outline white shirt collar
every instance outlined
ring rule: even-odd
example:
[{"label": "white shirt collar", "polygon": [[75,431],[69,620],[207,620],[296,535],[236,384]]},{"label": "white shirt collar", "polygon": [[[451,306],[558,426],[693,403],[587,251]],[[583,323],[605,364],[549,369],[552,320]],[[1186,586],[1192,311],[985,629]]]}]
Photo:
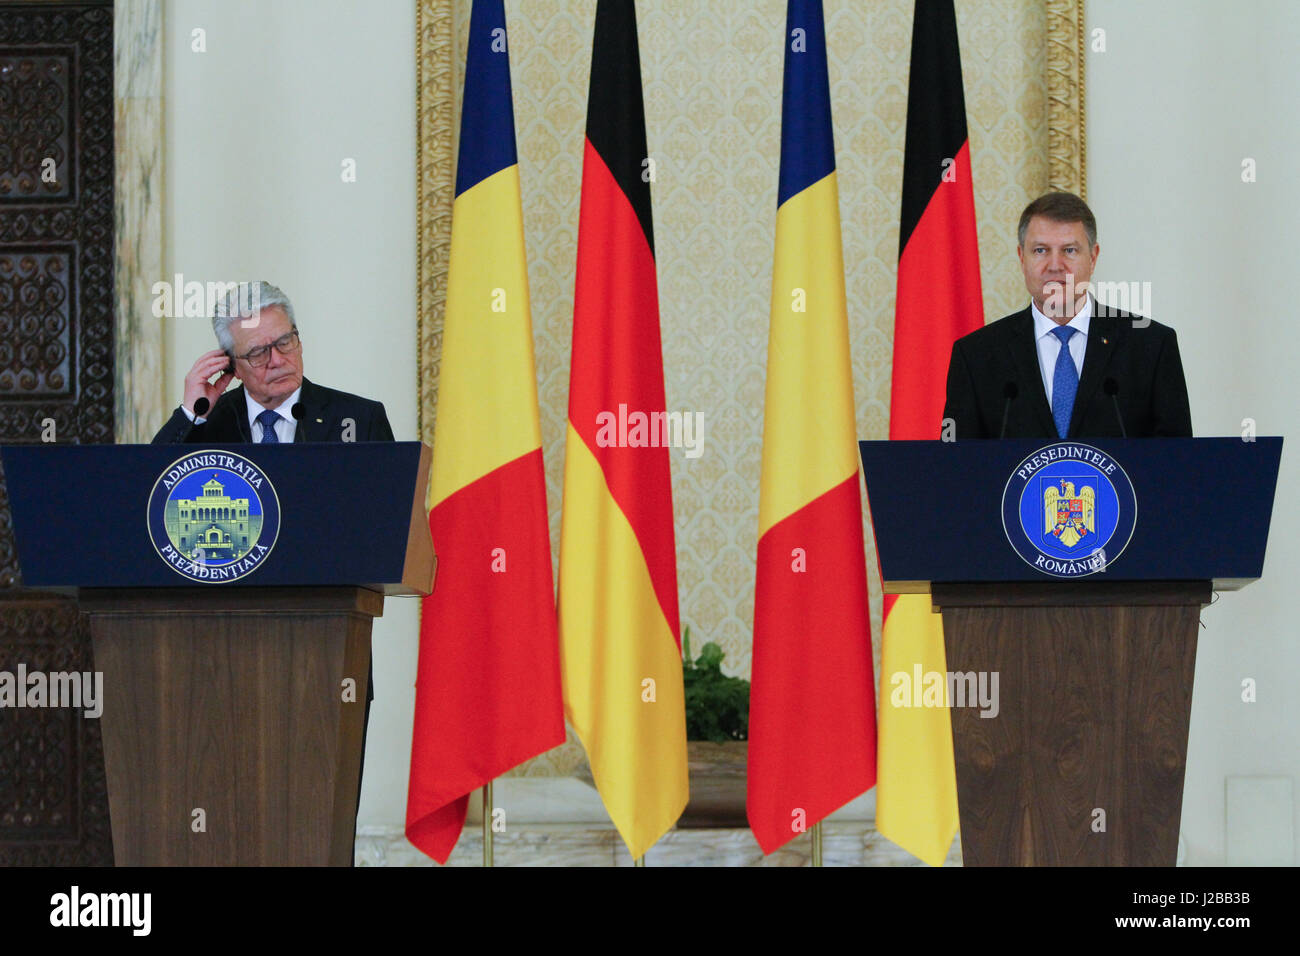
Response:
[{"label": "white shirt collar", "polygon": [[[1057,322],[1047,316],[1040,310],[1035,302],[1031,298],[1031,312],[1034,323],[1036,340],[1051,333],[1053,329],[1059,327]],[[1066,324],[1086,336],[1088,333],[1093,310],[1091,294],[1089,293],[1084,304],[1070,321]]]},{"label": "white shirt collar", "polygon": [[[265,407],[254,400],[245,386],[244,391],[247,407],[250,429],[261,413],[266,411]],[[292,416],[284,414],[286,410],[291,410],[294,404],[298,402],[301,390],[301,385],[273,411],[282,418],[294,423]]]}]

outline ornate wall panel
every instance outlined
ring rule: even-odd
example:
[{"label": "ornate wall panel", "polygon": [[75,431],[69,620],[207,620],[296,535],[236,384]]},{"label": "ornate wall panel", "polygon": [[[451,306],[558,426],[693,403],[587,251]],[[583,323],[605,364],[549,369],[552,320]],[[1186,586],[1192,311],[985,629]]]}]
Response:
[{"label": "ornate wall panel", "polygon": [[[99,723],[75,709],[16,710],[0,708],[0,865],[111,865],[113,861],[106,786]],[[19,662],[25,664],[28,672],[86,672],[94,670],[89,636],[74,602],[26,596],[11,589],[0,593],[0,669],[14,673]]]},{"label": "ornate wall panel", "polygon": [[70,313],[69,280],[75,253],[75,247],[9,245],[0,254],[0,400],[31,398],[62,398],[72,394],[71,355],[75,344],[72,338],[74,318]]},{"label": "ornate wall panel", "polygon": [[[51,439],[63,444],[114,441],[114,178],[113,11],[109,2],[0,4],[0,443],[31,443]],[[0,865],[112,863],[99,726],[76,709],[0,709]],[[74,603],[21,590],[6,494],[0,474],[0,670],[93,671],[88,633]]]},{"label": "ornate wall panel", "polygon": [[[454,197],[454,153],[457,82],[460,58],[454,53],[459,32],[454,24],[457,7],[451,0],[418,0],[416,33],[417,103],[417,262],[418,301],[418,378],[420,393],[418,424],[420,439],[432,445],[437,402],[424,397],[436,395],[450,245],[451,210]],[[460,12],[468,24],[468,8]]]},{"label": "ornate wall panel", "polygon": [[1087,198],[1084,62],[1084,0],[1047,0],[1047,73],[1049,124],[1049,188],[1074,192]]},{"label": "ornate wall panel", "polygon": [[[53,419],[58,441],[113,441],[113,179],[112,12],[107,3],[51,4],[6,4],[0,22],[0,325],[7,348],[0,358],[0,442],[39,441],[44,419]],[[0,543],[2,569],[13,572],[11,545]]]},{"label": "ornate wall panel", "polygon": [[[705,452],[693,461],[674,449],[672,463],[681,610],[695,641],[718,640],[728,673],[749,675],[766,348],[778,170],[785,3],[780,0],[657,0],[637,4],[648,141],[657,169],[653,197],[668,409],[704,413]],[[1081,30],[1083,0],[957,0],[987,321],[1021,307],[1026,294],[1015,256],[1015,226],[1022,207],[1051,184],[1081,190],[1083,168]],[[827,35],[859,436],[887,436],[899,219],[913,0],[826,0]],[[594,0],[531,0],[506,3],[553,551],[558,550],[578,209]],[[421,403],[423,438],[430,442],[436,410],[436,370],[453,164],[448,129],[458,111],[470,0],[420,0],[420,13]],[[524,774],[570,773],[584,758],[574,740],[519,769]],[[879,634],[881,596],[873,549],[868,548],[874,634]]]},{"label": "ornate wall panel", "polygon": [[3,93],[6,112],[5,138],[0,141],[0,197],[7,199],[66,198],[70,195],[72,156],[66,136],[72,127],[69,87],[72,64],[66,52],[44,54],[0,56],[0,74],[7,78]]}]

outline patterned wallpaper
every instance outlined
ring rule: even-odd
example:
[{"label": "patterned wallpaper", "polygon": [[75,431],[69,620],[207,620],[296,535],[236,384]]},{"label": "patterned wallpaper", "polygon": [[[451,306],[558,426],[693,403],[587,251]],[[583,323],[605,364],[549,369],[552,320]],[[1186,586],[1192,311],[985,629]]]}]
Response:
[{"label": "patterned wallpaper", "polygon": [[[709,638],[723,646],[726,672],[749,676],[764,382],[778,164],[785,3],[780,0],[643,0],[638,7],[648,144],[658,171],[652,188],[668,409],[704,413],[704,453],[693,460],[675,448],[672,463],[681,610],[695,647]],[[887,437],[894,298],[913,0],[826,0],[825,6],[859,437]],[[508,1],[507,10],[553,549],[558,553],[579,194],[594,0]],[[1045,63],[1046,11],[1034,0],[956,0],[972,150],[986,321],[1019,308],[1026,295],[1014,254],[1016,220],[1025,203],[1047,188],[1048,100]],[[570,742],[515,771],[527,775],[570,774],[583,763],[582,749],[570,735]],[[454,0],[456,110],[471,0]],[[880,633],[881,596],[873,549],[868,546],[874,636]]]}]

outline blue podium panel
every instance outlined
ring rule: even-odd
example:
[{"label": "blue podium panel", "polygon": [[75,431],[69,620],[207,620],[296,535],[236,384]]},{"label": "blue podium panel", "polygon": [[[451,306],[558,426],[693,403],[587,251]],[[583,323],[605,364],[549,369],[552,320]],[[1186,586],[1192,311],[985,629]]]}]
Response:
[{"label": "blue podium panel", "polygon": [[395,591],[427,591],[427,586],[411,585],[407,552],[428,546],[428,521],[420,528],[427,474],[427,447],[417,442],[397,443],[313,443],[250,445],[35,445],[0,447],[23,585],[34,587],[159,587],[233,584],[237,586],[369,585]]},{"label": "blue podium panel", "polygon": [[1236,589],[1261,576],[1283,440],[1267,436],[1250,443],[1231,438],[1167,438],[1068,440],[862,441],[860,451],[885,592],[927,591],[931,582],[1019,582],[1087,578],[1092,581],[1211,580],[1218,589]]}]

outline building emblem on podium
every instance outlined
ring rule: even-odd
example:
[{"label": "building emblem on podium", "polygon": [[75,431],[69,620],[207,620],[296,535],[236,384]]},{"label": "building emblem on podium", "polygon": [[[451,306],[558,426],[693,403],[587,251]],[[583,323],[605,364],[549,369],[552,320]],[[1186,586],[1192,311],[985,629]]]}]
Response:
[{"label": "building emblem on podium", "polygon": [[271,552],[278,536],[280,517],[279,499],[267,475],[251,460],[229,451],[208,449],[186,455],[166,468],[154,485],[148,503],[148,530],[157,553],[172,569],[188,579],[203,583],[221,583],[238,580],[254,572]]},{"label": "building emblem on podium", "polygon": [[1133,485],[1122,467],[1104,451],[1076,442],[1064,441],[1038,449],[1017,465],[1009,478],[1003,496],[1003,524],[1009,542],[1023,560],[1048,576],[1070,578],[1102,572],[1120,556],[1132,537],[1136,522],[1137,506]]}]

